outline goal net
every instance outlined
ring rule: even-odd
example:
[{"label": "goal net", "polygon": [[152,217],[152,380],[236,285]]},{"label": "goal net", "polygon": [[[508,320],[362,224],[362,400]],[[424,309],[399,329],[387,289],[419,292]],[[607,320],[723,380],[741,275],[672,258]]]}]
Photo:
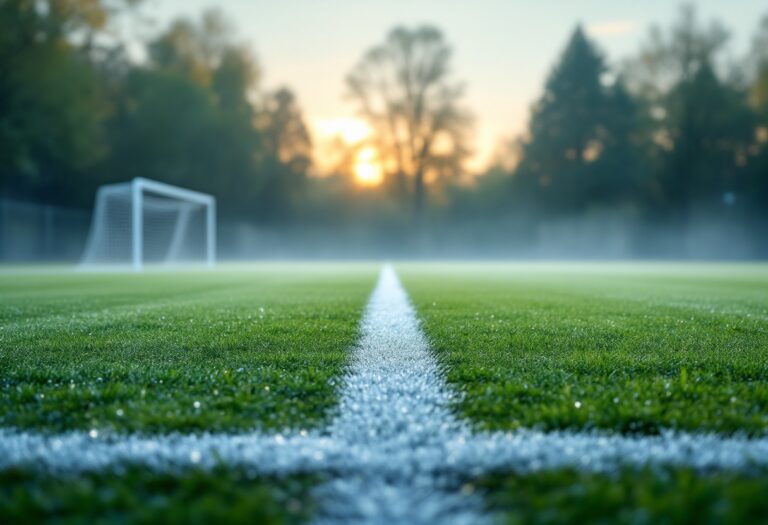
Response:
[{"label": "goal net", "polygon": [[98,189],[89,235],[81,263],[87,265],[130,264],[136,270],[141,270],[144,264],[206,263],[212,265],[215,261],[215,199],[209,195],[142,178],[136,178],[129,182],[102,186]]}]

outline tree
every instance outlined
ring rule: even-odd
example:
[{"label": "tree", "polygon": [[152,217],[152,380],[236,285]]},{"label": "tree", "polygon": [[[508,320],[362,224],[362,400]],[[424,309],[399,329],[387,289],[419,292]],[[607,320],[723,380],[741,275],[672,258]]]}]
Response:
[{"label": "tree", "polygon": [[768,14],[762,20],[753,42],[752,61],[754,68],[754,77],[751,87],[751,101],[757,115],[758,123],[753,150],[754,158],[751,163],[750,172],[749,192],[752,197],[753,205],[765,215],[768,208]]},{"label": "tree", "polygon": [[533,108],[527,139],[523,142],[521,159],[513,177],[513,190],[519,202],[537,206],[542,212],[573,213],[582,211],[591,204],[614,205],[636,192],[638,166],[634,134],[636,130],[636,109],[620,78],[612,82],[606,80],[607,67],[602,56],[586,36],[580,26],[573,33],[560,59],[547,80],[544,94]]},{"label": "tree", "polygon": [[111,15],[136,2],[117,0],[52,0],[44,1],[22,0],[0,1],[0,188],[4,193],[51,202],[82,204],[93,185],[90,170],[106,153],[102,132],[102,124],[109,110],[105,87],[92,55],[95,38],[107,28]]},{"label": "tree", "polygon": [[[462,87],[450,79],[451,50],[440,31],[434,27],[424,26],[414,29],[399,27],[392,30],[384,42],[368,51],[346,79],[352,98],[357,102],[360,112],[375,132],[374,143],[384,168],[394,180],[396,191],[403,200],[411,195],[414,220],[419,223],[425,204],[427,178],[460,172],[469,150],[467,132],[470,121],[468,113],[458,105],[462,96]],[[409,179],[412,183],[412,189],[407,188]]]},{"label": "tree", "polygon": [[756,108],[764,122],[768,122],[768,13],[762,19],[757,33],[754,38],[752,46],[752,60],[755,72],[754,81],[751,90],[752,100]]},{"label": "tree", "polygon": [[746,89],[735,79],[723,80],[719,58],[728,39],[728,32],[716,22],[707,27],[701,25],[692,6],[684,6],[677,21],[667,31],[655,27],[639,55],[630,62],[627,72],[632,89],[642,101],[648,113],[648,132],[655,146],[655,155],[659,160],[655,178],[658,206],[686,221],[694,205],[716,206],[733,202],[733,195],[743,194],[747,151],[754,132],[754,116],[747,105]]},{"label": "tree", "polygon": [[266,96],[259,114],[258,127],[264,142],[266,155],[262,162],[264,175],[261,205],[271,217],[286,220],[290,218],[291,212],[295,212],[299,205],[298,201],[305,191],[306,174],[311,164],[311,140],[295,96],[288,88],[281,88]]},{"label": "tree", "polygon": [[149,45],[149,60],[146,65],[133,67],[123,81],[117,110],[109,126],[112,149],[108,167],[104,170],[120,181],[140,175],[212,193],[219,199],[222,214],[265,221],[290,217],[310,163],[309,138],[295,97],[287,88],[264,96],[259,89],[260,69],[248,49],[232,41],[229,24],[219,11],[208,11],[199,21],[179,20]]},{"label": "tree", "polygon": [[283,87],[268,95],[265,102],[260,121],[260,128],[264,134],[267,147],[280,161],[293,168],[295,172],[303,173],[308,169],[311,157],[312,143],[295,96],[288,88]]},{"label": "tree", "polygon": [[745,91],[720,80],[712,67],[705,62],[692,77],[674,86],[665,99],[665,126],[673,148],[668,152],[666,169],[661,176],[672,205],[684,215],[688,214],[692,205],[701,204],[710,206],[722,204],[725,193],[744,197],[744,179],[746,163],[746,154],[754,134],[754,114],[748,109]]}]

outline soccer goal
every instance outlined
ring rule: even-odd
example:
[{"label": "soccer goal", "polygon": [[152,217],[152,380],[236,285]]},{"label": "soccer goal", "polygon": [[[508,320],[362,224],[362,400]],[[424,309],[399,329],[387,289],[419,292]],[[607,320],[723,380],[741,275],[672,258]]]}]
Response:
[{"label": "soccer goal", "polygon": [[215,264],[216,254],[216,223],[215,198],[210,195],[143,178],[136,178],[129,182],[101,186],[97,192],[90,230],[82,261],[84,265],[130,264],[138,272],[147,264],[205,263],[209,265]]}]

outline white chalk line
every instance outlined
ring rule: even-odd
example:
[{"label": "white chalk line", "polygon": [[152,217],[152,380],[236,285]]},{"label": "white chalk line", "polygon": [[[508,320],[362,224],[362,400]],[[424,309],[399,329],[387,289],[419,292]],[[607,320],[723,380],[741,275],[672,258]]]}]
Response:
[{"label": "white chalk line", "polygon": [[454,490],[458,481],[493,472],[527,473],[571,467],[588,472],[611,473],[622,467],[686,467],[699,471],[722,470],[750,472],[768,468],[768,438],[725,437],[713,434],[664,433],[658,436],[624,436],[585,432],[543,432],[522,430],[511,433],[472,433],[465,423],[455,418],[450,409],[454,394],[446,385],[403,288],[391,267],[385,267],[363,316],[360,340],[354,351],[335,419],[326,430],[287,434],[265,433],[141,436],[137,435],[93,437],[83,431],[54,435],[0,429],[0,469],[27,466],[65,473],[103,470],[133,464],[164,471],[196,467],[208,469],[221,465],[242,467],[256,474],[277,475],[320,473],[330,480],[315,491],[323,509],[317,523],[457,523],[483,523],[480,499]]}]

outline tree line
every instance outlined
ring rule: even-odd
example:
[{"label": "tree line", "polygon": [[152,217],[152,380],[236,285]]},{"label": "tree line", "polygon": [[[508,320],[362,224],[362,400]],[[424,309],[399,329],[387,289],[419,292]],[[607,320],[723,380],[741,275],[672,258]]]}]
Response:
[{"label": "tree line", "polygon": [[698,217],[740,216],[747,220],[765,217],[768,212],[768,16],[764,17],[754,37],[750,54],[741,61],[727,61],[728,31],[718,23],[703,24],[692,7],[684,6],[670,27],[654,27],[637,54],[612,67],[581,27],[576,28],[548,77],[543,93],[533,106],[527,133],[506,146],[496,163],[470,190],[456,192],[454,201],[468,213],[497,217],[515,211],[543,217],[577,216],[590,210],[608,208],[682,226]]},{"label": "tree line", "polygon": [[114,37],[114,27],[121,17],[130,16],[138,0],[0,0],[0,192],[6,196],[69,206],[89,207],[97,186],[142,176],[211,193],[221,199],[223,214],[270,222],[288,219],[296,206],[311,160],[311,142],[295,96],[287,87],[268,92],[260,88],[261,69],[248,48],[231,39],[232,27],[219,11],[208,11],[198,20],[179,19],[146,44],[144,60],[130,60],[126,42]]},{"label": "tree line", "polygon": [[[404,235],[437,224],[527,225],[554,218],[578,217],[596,210],[612,210],[641,219],[685,226],[699,216],[738,218],[747,222],[765,218],[768,207],[768,16],[758,25],[749,56],[734,61],[728,53],[728,30],[717,23],[704,24],[691,7],[684,7],[670,26],[653,28],[636,54],[612,64],[581,27],[576,27],[551,70],[540,96],[533,106],[526,133],[502,147],[491,167],[481,174],[469,174],[466,165],[472,151],[473,117],[463,101],[464,84],[454,76],[451,45],[435,27],[395,28],[382,41],[363,54],[346,79],[346,93],[374,132],[365,143],[341,145],[341,161],[331,177],[311,177],[313,146],[297,100],[289,88],[267,90],[261,87],[262,69],[248,48],[232,38],[232,26],[219,11],[208,11],[197,20],[178,19],[145,43],[143,59],[135,59],[113,29],[141,0],[0,0],[0,195],[70,206],[88,207],[98,185],[143,176],[216,194],[223,214],[261,224],[372,224]],[[362,147],[374,148],[385,177],[382,187],[361,191],[353,182],[356,155]]]}]

